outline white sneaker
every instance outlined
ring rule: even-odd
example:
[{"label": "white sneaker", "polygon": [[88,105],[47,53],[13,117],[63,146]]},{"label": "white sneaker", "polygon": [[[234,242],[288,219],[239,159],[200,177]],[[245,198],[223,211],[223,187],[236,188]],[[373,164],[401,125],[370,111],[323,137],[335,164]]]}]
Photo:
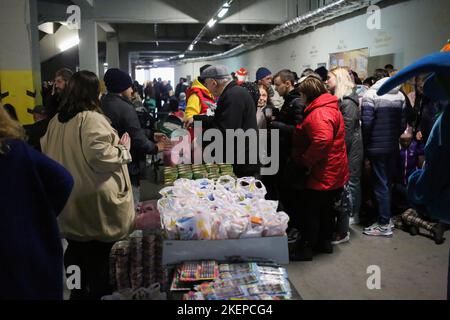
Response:
[{"label": "white sneaker", "polygon": [[[374,229],[381,224],[377,223],[379,222],[375,222],[375,223],[368,227],[366,227],[365,226],[364,231],[369,231]],[[395,226],[392,219],[390,219],[389,224],[385,225],[388,226],[389,226],[390,229],[394,229],[395,227]]]},{"label": "white sneaker", "polygon": [[350,232],[347,232],[346,236],[343,238],[342,238],[338,235],[336,236],[334,241],[331,242],[332,245],[336,245],[347,242],[350,240]]},{"label": "white sneaker", "polygon": [[389,227],[392,229],[396,228],[395,227],[395,225],[392,218],[391,218],[389,222]]},{"label": "white sneaker", "polygon": [[378,225],[379,227],[379,223],[377,222],[375,222],[375,223],[368,227],[366,227],[362,230],[365,231],[369,231],[374,230]]},{"label": "white sneaker", "polygon": [[384,236],[389,237],[393,235],[393,232],[391,226],[390,228],[390,224],[382,225],[381,225],[377,223],[369,227],[364,229],[363,234],[371,236]]}]

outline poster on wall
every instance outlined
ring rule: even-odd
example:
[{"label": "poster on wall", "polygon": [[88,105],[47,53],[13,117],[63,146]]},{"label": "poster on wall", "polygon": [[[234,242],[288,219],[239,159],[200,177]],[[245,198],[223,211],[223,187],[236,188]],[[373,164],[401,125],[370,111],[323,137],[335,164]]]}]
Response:
[{"label": "poster on wall", "polygon": [[367,78],[368,72],[368,63],[369,51],[367,47],[359,49],[341,52],[335,53],[330,53],[330,69],[336,67],[348,67],[354,71],[358,74],[360,79],[364,79]]}]

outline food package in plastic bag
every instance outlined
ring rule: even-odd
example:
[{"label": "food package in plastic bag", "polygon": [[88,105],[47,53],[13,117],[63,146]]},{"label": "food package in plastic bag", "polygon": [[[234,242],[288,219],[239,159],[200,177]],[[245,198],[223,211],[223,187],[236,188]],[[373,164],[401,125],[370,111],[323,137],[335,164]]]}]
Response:
[{"label": "food package in plastic bag", "polygon": [[226,227],[228,239],[239,239],[243,233],[247,230],[248,226],[248,219],[244,218],[235,218],[233,219],[229,219],[224,221],[225,229]]},{"label": "food package in plastic bag", "polygon": [[217,181],[216,186],[217,184],[218,189],[222,188],[226,190],[227,191],[232,192],[235,190],[236,186],[236,180],[232,177],[228,175],[224,175],[226,176],[221,176]]},{"label": "food package in plastic bag", "polygon": [[211,225],[210,216],[206,214],[198,214],[195,216],[196,224],[196,230],[195,228],[196,235],[196,239],[201,240],[210,240],[211,238]]},{"label": "food package in plastic bag", "polygon": [[166,198],[174,196],[174,189],[173,191],[174,187],[172,186],[168,186],[170,187],[166,187],[160,190],[159,192],[162,196]]},{"label": "food package in plastic bag", "polygon": [[196,233],[196,220],[194,216],[189,216],[191,217],[182,217],[176,220],[176,227],[180,240],[195,240],[197,236]]},{"label": "food package in plastic bag", "polygon": [[263,235],[264,237],[275,236],[285,236],[288,225],[289,217],[285,212],[278,212],[274,214],[269,214],[265,216],[264,230]]},{"label": "food package in plastic bag", "polygon": [[177,180],[174,183],[173,191],[175,195],[175,196],[182,197],[195,197],[196,195],[195,181],[187,179],[182,178]]},{"label": "food package in plastic bag", "polygon": [[237,192],[242,195],[243,193],[245,196],[245,198],[249,198],[251,199],[253,198],[264,199],[265,196],[267,192],[265,187],[263,183],[259,180],[258,180],[253,177],[242,177],[237,180],[236,187]]},{"label": "food package in plastic bag", "polygon": [[225,224],[224,223],[225,218],[226,220],[226,216],[218,215],[217,215],[213,217],[211,227],[211,239],[216,240],[223,240],[228,239],[228,236]]},{"label": "food package in plastic bag", "polygon": [[258,216],[252,216],[248,219],[250,220],[249,227],[241,236],[241,238],[254,238],[261,237],[264,231],[264,219]]},{"label": "food package in plastic bag", "polygon": [[209,179],[204,178],[202,179],[195,180],[195,185],[194,183],[196,194],[199,198],[204,198],[206,197],[214,191],[215,186],[214,181]]}]

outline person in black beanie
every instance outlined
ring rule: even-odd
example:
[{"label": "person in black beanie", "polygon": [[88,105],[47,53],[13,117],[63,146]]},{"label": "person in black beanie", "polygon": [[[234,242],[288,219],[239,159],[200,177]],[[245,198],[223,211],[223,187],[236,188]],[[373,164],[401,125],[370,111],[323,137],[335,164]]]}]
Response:
[{"label": "person in black beanie", "polygon": [[[108,70],[104,76],[104,80],[108,93],[102,98],[101,103],[102,110],[112,123],[112,127],[118,131],[120,137],[126,132],[130,135],[131,141],[131,153],[133,161],[129,165],[129,171],[133,189],[135,204],[139,201],[139,192],[140,160],[143,160],[146,154],[153,154],[170,149],[171,143],[167,137],[158,135],[155,136],[153,132],[146,132],[141,126],[137,114],[131,101],[133,83],[131,77],[126,73],[118,69],[113,68]],[[151,141],[148,137],[152,137]]]},{"label": "person in black beanie", "polygon": [[323,66],[322,66],[318,68],[314,71],[314,72],[318,74],[319,74],[322,79],[323,82],[327,81],[328,74],[328,70]]}]

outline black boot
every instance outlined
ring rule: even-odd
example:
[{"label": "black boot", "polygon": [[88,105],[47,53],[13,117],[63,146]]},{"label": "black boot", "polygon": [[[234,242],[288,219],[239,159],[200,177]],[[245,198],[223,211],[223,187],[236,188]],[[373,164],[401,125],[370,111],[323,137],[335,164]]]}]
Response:
[{"label": "black boot", "polygon": [[443,236],[444,232],[444,228],[443,224],[438,222],[438,223],[435,224],[431,230],[434,240],[436,244],[441,244],[443,243],[445,239]]}]

